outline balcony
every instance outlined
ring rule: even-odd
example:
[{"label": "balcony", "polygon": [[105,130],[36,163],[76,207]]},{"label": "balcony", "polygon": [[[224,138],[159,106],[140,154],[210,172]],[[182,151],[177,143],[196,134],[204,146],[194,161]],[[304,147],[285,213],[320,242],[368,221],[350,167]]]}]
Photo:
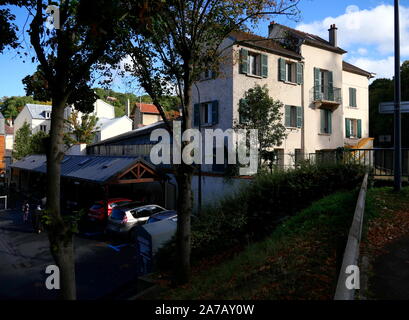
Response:
[{"label": "balcony", "polygon": [[332,86],[325,86],[319,85],[321,86],[314,86],[310,91],[311,102],[318,108],[334,110],[342,103],[342,95],[341,88],[336,88]]}]

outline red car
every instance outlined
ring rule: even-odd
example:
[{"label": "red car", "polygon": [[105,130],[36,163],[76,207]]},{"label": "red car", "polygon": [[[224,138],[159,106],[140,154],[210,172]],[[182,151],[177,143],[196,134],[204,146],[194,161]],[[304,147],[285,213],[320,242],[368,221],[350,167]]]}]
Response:
[{"label": "red car", "polygon": [[132,200],[124,198],[115,198],[111,199],[108,199],[107,203],[108,207],[107,209],[105,206],[105,202],[104,200],[96,201],[93,206],[89,209],[88,215],[88,219],[91,221],[99,221],[101,222],[107,219],[106,212],[108,212],[108,217],[112,212],[113,208],[119,205],[125,205],[131,202],[132,202]]}]

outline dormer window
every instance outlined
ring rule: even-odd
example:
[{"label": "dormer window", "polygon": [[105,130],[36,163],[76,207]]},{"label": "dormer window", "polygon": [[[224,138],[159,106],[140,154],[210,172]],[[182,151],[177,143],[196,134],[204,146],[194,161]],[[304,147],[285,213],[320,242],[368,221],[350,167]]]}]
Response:
[{"label": "dormer window", "polygon": [[46,119],[50,119],[51,117],[51,112],[49,111],[45,111],[45,117]]}]

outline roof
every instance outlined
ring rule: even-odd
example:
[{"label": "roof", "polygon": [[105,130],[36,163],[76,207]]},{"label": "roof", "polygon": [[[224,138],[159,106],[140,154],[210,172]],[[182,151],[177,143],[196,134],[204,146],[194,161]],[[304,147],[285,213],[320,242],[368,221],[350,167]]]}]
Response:
[{"label": "roof", "polygon": [[349,72],[365,76],[369,78],[373,78],[374,76],[373,74],[360,68],[353,65],[345,61],[343,61],[343,70]]},{"label": "roof", "polygon": [[[155,171],[157,170],[153,165],[138,157],[125,156],[121,157],[117,156],[95,156],[87,155],[76,156],[68,155],[70,156],[65,156],[61,163],[61,177],[70,178],[77,180],[82,180],[101,184],[107,182],[113,178],[131,168],[139,162]],[[12,164],[11,167],[14,168],[46,174],[46,155],[30,155]]]},{"label": "roof", "polygon": [[6,135],[13,135],[14,133],[14,128],[9,126],[9,124],[8,126],[6,123],[5,128]]},{"label": "roof", "polygon": [[131,121],[126,115],[121,117],[110,119],[106,118],[102,118],[98,120],[96,127],[98,128],[98,131],[104,130],[110,126],[120,122],[124,117],[130,121]]},{"label": "roof", "polygon": [[159,112],[156,106],[152,104],[141,103],[137,103],[134,105],[139,108],[142,113],[148,113],[155,114],[159,114]]},{"label": "roof", "polygon": [[262,49],[274,53],[297,59],[303,59],[301,55],[293,51],[284,48],[278,41],[271,39],[263,37],[250,33],[242,31],[235,31],[230,33],[230,37],[241,45]]},{"label": "roof", "polygon": [[276,25],[282,28],[283,30],[293,34],[294,35],[304,40],[304,43],[313,46],[317,47],[331,51],[342,54],[346,53],[348,52],[339,47],[335,47],[328,41],[318,36],[295,29],[291,28],[287,26],[275,23],[271,25]]},{"label": "roof", "polygon": [[28,109],[33,119],[46,119],[45,116],[45,112],[51,112],[52,110],[52,106],[50,105],[32,104],[26,104],[26,106]]},{"label": "roof", "polygon": [[152,124],[144,126],[122,134],[116,136],[108,139],[103,140],[99,142],[89,145],[87,146],[89,147],[108,144],[112,144],[116,143],[136,137],[146,135],[150,135],[150,132],[155,129],[161,128],[165,128],[165,124],[163,121],[159,121]]}]

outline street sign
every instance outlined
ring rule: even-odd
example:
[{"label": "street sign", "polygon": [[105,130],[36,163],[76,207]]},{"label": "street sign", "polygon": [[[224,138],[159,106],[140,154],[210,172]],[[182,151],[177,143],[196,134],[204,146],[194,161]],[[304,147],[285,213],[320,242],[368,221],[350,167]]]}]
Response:
[{"label": "street sign", "polygon": [[[385,102],[379,104],[379,113],[384,114],[393,114],[394,112],[395,106],[394,102]],[[409,101],[402,101],[401,104],[401,113],[409,113]]]}]

